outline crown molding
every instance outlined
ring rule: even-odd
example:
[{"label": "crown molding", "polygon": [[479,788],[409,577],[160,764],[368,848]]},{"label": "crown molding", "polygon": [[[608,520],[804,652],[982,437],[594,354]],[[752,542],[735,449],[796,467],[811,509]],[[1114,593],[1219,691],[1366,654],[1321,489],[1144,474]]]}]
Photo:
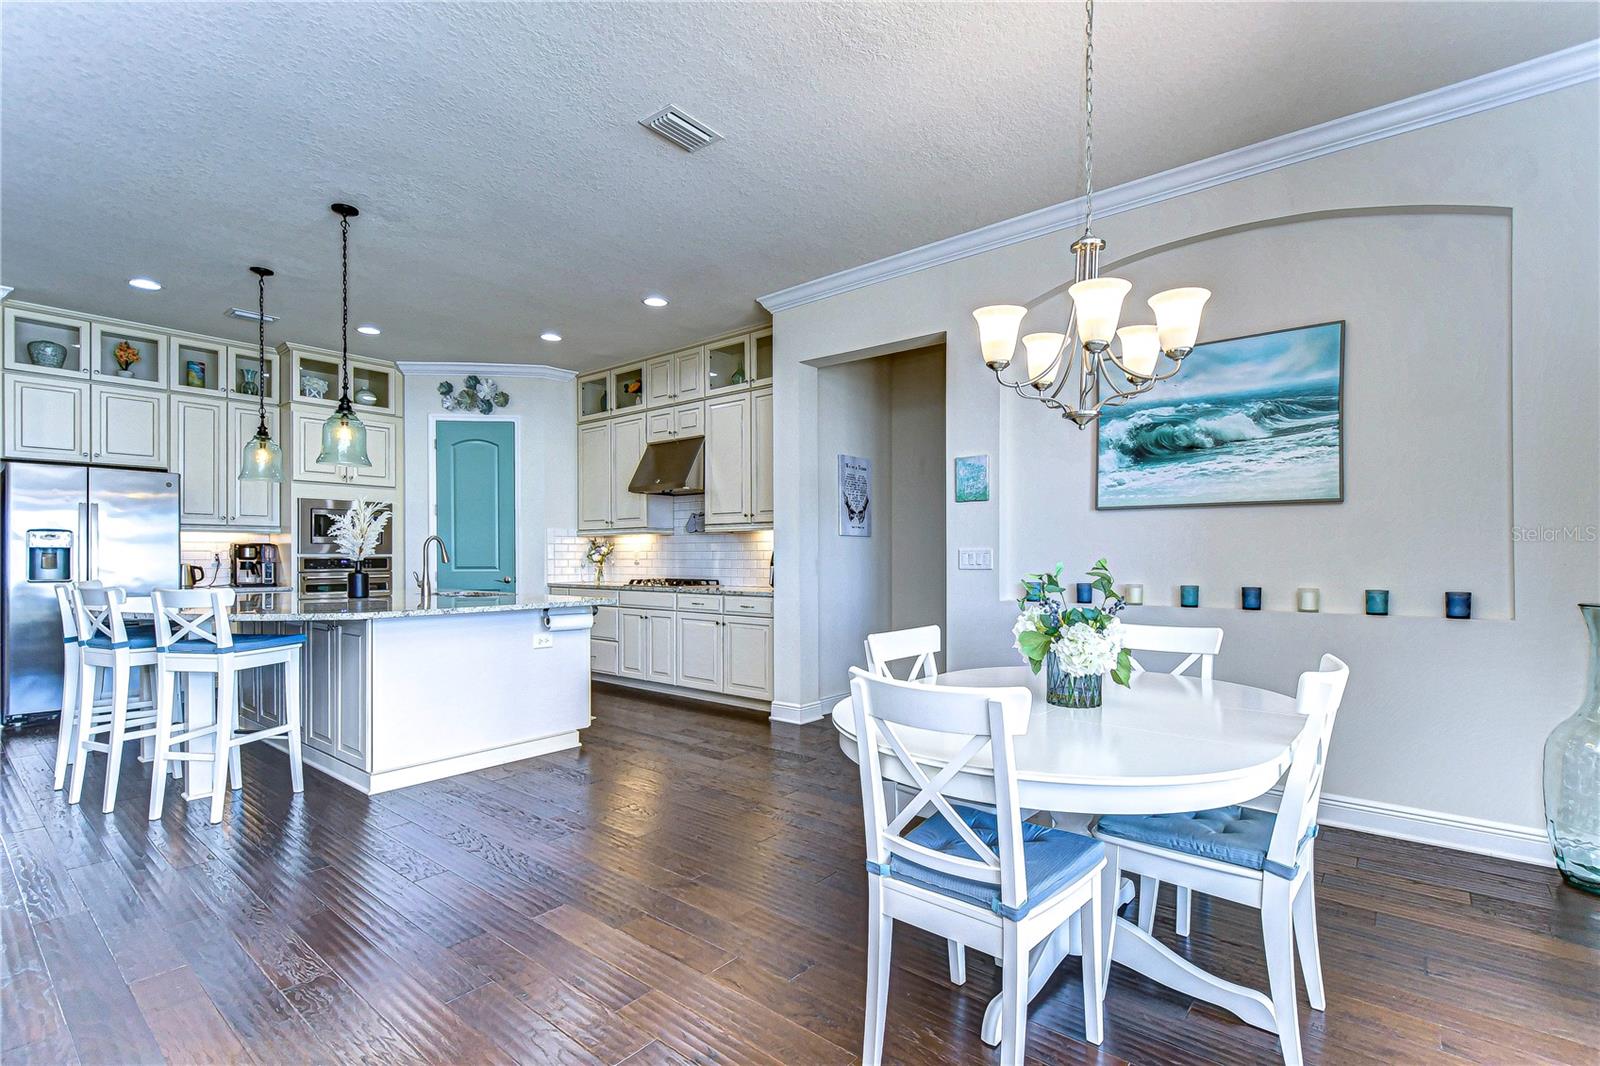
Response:
[{"label": "crown molding", "polygon": [[[1210,157],[1108,189],[1096,195],[1096,217],[1108,217],[1380,140],[1457,119],[1600,78],[1600,40],[1594,40],[1454,84]],[[1082,225],[1085,219],[1084,198],[1078,197],[759,297],[759,303],[773,314],[881,282]]]},{"label": "crown molding", "polygon": [[479,363],[426,361],[398,361],[394,364],[405,374],[416,374],[446,376],[469,373],[487,374],[499,378],[528,378],[563,381],[574,379],[578,375],[576,371],[539,364],[516,364],[483,362]]}]

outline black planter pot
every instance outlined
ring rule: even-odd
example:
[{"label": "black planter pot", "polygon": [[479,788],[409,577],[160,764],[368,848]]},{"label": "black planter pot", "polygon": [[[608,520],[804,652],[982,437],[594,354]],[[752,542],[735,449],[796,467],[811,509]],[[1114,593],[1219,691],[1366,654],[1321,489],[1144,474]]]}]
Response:
[{"label": "black planter pot", "polygon": [[369,594],[369,576],[365,571],[357,570],[351,573],[348,580],[348,598],[357,599],[367,598]]}]

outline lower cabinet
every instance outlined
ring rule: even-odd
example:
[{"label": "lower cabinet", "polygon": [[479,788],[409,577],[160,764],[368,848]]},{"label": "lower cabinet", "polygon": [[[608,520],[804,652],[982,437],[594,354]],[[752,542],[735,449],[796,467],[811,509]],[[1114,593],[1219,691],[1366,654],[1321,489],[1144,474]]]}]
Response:
[{"label": "lower cabinet", "polygon": [[302,731],[305,744],[361,769],[367,766],[370,753],[370,721],[368,715],[370,655],[368,623],[333,623],[313,622],[308,624],[302,687]]},{"label": "lower cabinet", "polygon": [[721,690],[729,694],[765,700],[772,699],[772,668],[773,658],[772,627],[770,619],[754,619],[731,617],[726,619],[722,627],[724,676]]},{"label": "lower cabinet", "polygon": [[721,618],[713,615],[679,614],[676,618],[677,683],[682,686],[720,692],[723,687],[723,645],[722,632],[724,624]]},{"label": "lower cabinet", "polygon": [[670,685],[676,683],[675,642],[675,615],[672,611],[626,608],[618,608],[618,664],[615,672],[620,676]]}]

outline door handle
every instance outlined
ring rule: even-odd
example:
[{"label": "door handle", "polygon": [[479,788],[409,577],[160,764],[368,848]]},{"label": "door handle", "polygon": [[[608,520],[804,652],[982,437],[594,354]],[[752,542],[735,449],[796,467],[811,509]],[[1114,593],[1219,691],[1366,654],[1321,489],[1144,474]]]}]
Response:
[{"label": "door handle", "polygon": [[507,584],[513,584],[513,578],[509,576],[503,576],[501,579],[502,583]]},{"label": "door handle", "polygon": [[89,502],[88,507],[89,533],[90,545],[90,565],[89,580],[97,580],[99,576],[100,534],[99,511],[99,503]]}]

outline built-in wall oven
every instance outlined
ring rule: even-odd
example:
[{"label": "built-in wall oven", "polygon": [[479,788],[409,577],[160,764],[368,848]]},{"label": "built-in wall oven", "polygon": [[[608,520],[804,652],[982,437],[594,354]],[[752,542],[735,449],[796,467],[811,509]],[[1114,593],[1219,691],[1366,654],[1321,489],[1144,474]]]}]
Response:
[{"label": "built-in wall oven", "polygon": [[[348,598],[349,579],[356,567],[356,561],[345,555],[332,534],[332,526],[352,505],[354,501],[333,499],[299,499],[297,503],[297,520],[295,528],[297,565],[296,589],[301,599],[336,600]],[[386,525],[373,555],[361,561],[360,567],[368,576],[369,596],[388,597],[392,595],[392,517],[390,524]]]}]

